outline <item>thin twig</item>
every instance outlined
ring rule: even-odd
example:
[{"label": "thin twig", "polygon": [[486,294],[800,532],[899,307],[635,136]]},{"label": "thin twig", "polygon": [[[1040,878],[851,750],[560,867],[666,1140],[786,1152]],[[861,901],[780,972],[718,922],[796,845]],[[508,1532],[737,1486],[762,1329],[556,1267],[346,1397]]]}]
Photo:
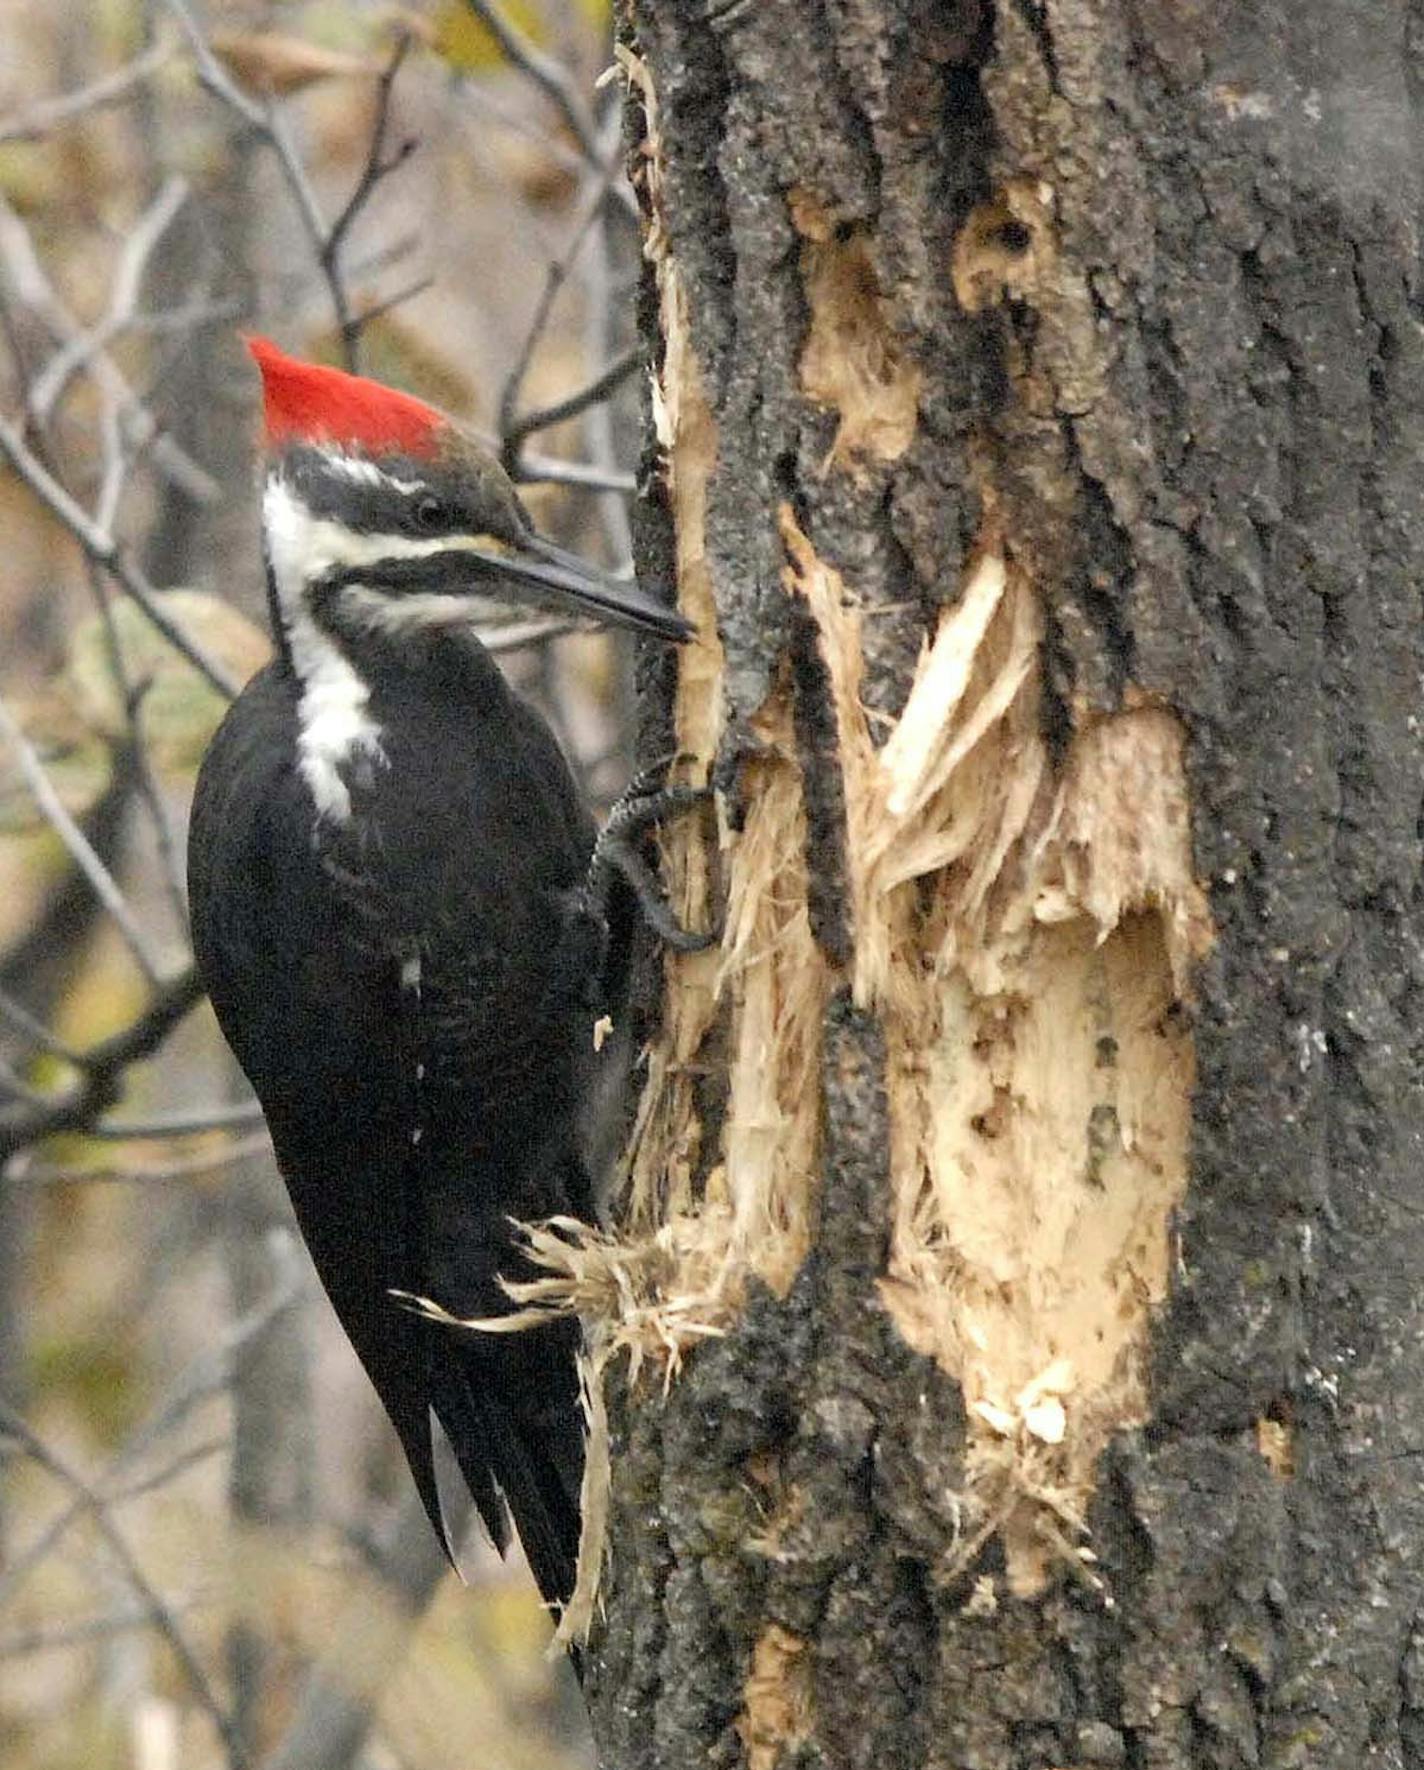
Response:
[{"label": "thin twig", "polygon": [[433,274],[425,274],[370,306],[361,309],[354,321],[358,335],[383,316],[434,286],[436,279]]},{"label": "thin twig", "polygon": [[217,1727],[233,1765],[241,1767],[249,1763],[241,1741],[179,1621],[151,1581],[110,1514],[107,1502],[88,1482],[35,1433],[18,1413],[0,1400],[0,1428],[26,1451],[28,1455],[72,1492],[80,1509],[90,1514],[151,1621],[168,1642],[198,1702]]},{"label": "thin twig", "polygon": [[58,836],[122,934],[132,956],[148,981],[156,987],[160,977],[159,962],[129,907],[121,887],[66,808],[45,771],[38,754],[5,703],[0,698],[0,735],[11,747],[36,806]]},{"label": "thin twig", "polygon": [[496,655],[509,653],[547,644],[553,640],[574,632],[587,630],[591,623],[560,617],[547,617],[515,623],[503,628],[486,629],[480,632],[480,639],[486,650]]},{"label": "thin twig", "polygon": [[174,44],[164,41],[154,45],[117,70],[74,92],[39,102],[0,121],[0,143],[43,138],[69,122],[84,118],[101,109],[123,101],[140,85],[160,69],[173,56]]},{"label": "thin twig", "polygon": [[46,424],[73,376],[83,370],[131,323],[151,255],[186,201],[190,187],[184,178],[173,176],[166,180],[155,198],[126,237],[118,261],[105,314],[95,325],[74,335],[57,350],[30,386],[30,411],[37,423]]},{"label": "thin twig", "polygon": [[227,1435],[182,1448],[161,1465],[117,1484],[104,1495],[108,1504],[118,1506],[168,1486],[188,1471],[230,1448],[231,1438]]},{"label": "thin twig", "polygon": [[161,609],[159,593],[123,554],[111,533],[97,523],[26,445],[19,427],[0,417],[0,449],[20,478],[72,535],[89,557],[116,581],[166,640],[224,695],[234,698],[240,687],[226,669],[190,639]]},{"label": "thin twig", "polygon": [[135,783],[153,831],[159,861],[177,926],[186,932],[188,924],[185,863],[153,764],[142,722],[142,707],[149,684],[132,681],[113,607],[92,561],[86,561],[91,595],[99,612],[110,671],[124,710],[127,743],[134,767]]},{"label": "thin twig", "polygon": [[[152,1627],[152,1617],[146,1608],[135,1608],[58,1624],[38,1624],[0,1637],[0,1660],[32,1656],[44,1652],[68,1649],[130,1631],[143,1630]],[[169,1614],[176,1616],[190,1614],[211,1605],[212,1600],[193,1599],[168,1603]]]},{"label": "thin twig", "polygon": [[165,0],[189,41],[201,84],[240,118],[274,153],[317,266],[325,282],[342,339],[347,368],[356,368],[360,330],[368,321],[354,319],[339,260],[343,238],[379,183],[405,161],[417,143],[407,140],[387,159],[381,159],[389,118],[391,87],[409,49],[409,35],[403,33],[378,84],[377,118],[367,159],[355,190],[333,225],[328,227],[314,189],[279,108],[274,104],[264,106],[248,96],[221,65],[186,0]]},{"label": "thin twig", "polygon": [[18,1105],[0,1108],[0,1165],[26,1146],[58,1132],[92,1127],[99,1115],[120,1096],[129,1067],[153,1053],[203,994],[195,972],[190,969],[158,989],[145,1010],[127,1028],[81,1053],[72,1058],[80,1072],[78,1080],[40,1106]]},{"label": "thin twig", "polygon": [[89,1127],[88,1135],[106,1141],[145,1141],[199,1135],[214,1131],[246,1128],[262,1124],[264,1120],[261,1107],[254,1099],[238,1103],[157,1115],[142,1120],[112,1121]]},{"label": "thin twig", "polygon": [[328,231],[318,250],[318,261],[338,306],[345,366],[354,373],[359,367],[359,341],[362,328],[370,323],[371,315],[352,317],[340,271],[340,254],[349,229],[381,181],[399,168],[418,147],[415,137],[404,138],[387,158],[382,158],[388,133],[393,85],[414,40],[408,32],[402,32],[378,83],[375,116],[365,162],[352,193]]},{"label": "thin twig", "polygon": [[631,346],[581,388],[560,400],[527,413],[511,422],[505,436],[505,447],[516,451],[528,436],[580,415],[588,408],[606,399],[645,359],[642,346]]},{"label": "thin twig", "polygon": [[554,302],[598,216],[607,186],[616,174],[617,160],[610,156],[599,164],[599,174],[592,200],[586,201],[563,249],[549,264],[539,298],[535,304],[523,342],[502,388],[498,411],[498,426],[501,439],[501,463],[511,473],[517,461],[517,448],[509,446],[506,441],[515,423],[519,399],[532,358],[547,328]]},{"label": "thin twig", "polygon": [[[198,503],[212,503],[219,491],[210,474],[170,435],[161,429],[147,408],[137,399],[122,372],[108,355],[99,351],[92,360],[90,373],[104,395],[116,403],[128,434],[136,446],[151,445],[154,462],[163,474]],[[0,195],[0,259],[16,298],[42,322],[55,343],[64,346],[86,331],[58,295],[40,262],[27,228],[6,200]]]},{"label": "thin twig", "polygon": [[131,328],[135,333],[160,337],[173,332],[187,334],[199,327],[237,320],[246,312],[243,302],[233,297],[221,299],[190,299],[177,306],[152,312],[137,312],[131,318]]},{"label": "thin twig", "polygon": [[630,472],[599,467],[588,463],[560,460],[551,456],[523,452],[510,471],[510,477],[518,484],[554,483],[594,492],[616,492],[632,495],[636,490],[636,477]]},{"label": "thin twig", "polygon": [[260,1155],[270,1148],[266,1132],[233,1140],[217,1151],[207,1152],[160,1164],[124,1165],[85,1169],[52,1166],[29,1160],[24,1153],[11,1161],[4,1175],[6,1184],[47,1187],[77,1185],[110,1184],[156,1185],[208,1176]]},{"label": "thin twig", "polygon": [[543,53],[511,20],[495,0],[466,0],[466,5],[487,28],[508,60],[532,82],[552,103],[578,144],[588,164],[597,168],[601,163],[597,129],[593,118],[567,68],[556,59]]},{"label": "thin twig", "polygon": [[316,195],[278,111],[249,97],[227,72],[214,53],[186,0],[165,0],[189,41],[201,85],[239,117],[274,152],[314,252],[319,253],[327,231]]}]

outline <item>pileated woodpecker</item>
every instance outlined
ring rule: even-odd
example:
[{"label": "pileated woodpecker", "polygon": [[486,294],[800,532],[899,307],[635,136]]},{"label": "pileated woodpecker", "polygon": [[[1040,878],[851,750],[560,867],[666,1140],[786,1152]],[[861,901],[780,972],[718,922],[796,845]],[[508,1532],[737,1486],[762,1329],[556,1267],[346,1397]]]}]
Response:
[{"label": "pileated woodpecker", "polygon": [[692,631],[679,615],[629,583],[607,579],[539,537],[495,458],[427,404],[362,378],[292,359],[262,338],[248,341],[263,380],[268,456],[261,509],[276,656],[232,705],[200,769],[190,830],[189,873],[195,957],[223,1031],[260,1099],[301,1230],[332,1304],[396,1428],[430,1520],[451,1552],[433,1456],[432,1415],[439,1421],[491,1536],[504,1549],[512,1516],[545,1602],[560,1605],[573,1589],[583,1445],[571,1320],[508,1335],[455,1332],[402,1306],[393,1292],[428,1297],[459,1318],[509,1312],[500,1279],[522,1275],[508,1219],[595,1215],[583,1139],[596,1062],[595,1023],[621,1006],[632,895],[600,840],[558,743],[542,718],[511,691],[472,625],[498,614],[552,606],[680,642]]}]

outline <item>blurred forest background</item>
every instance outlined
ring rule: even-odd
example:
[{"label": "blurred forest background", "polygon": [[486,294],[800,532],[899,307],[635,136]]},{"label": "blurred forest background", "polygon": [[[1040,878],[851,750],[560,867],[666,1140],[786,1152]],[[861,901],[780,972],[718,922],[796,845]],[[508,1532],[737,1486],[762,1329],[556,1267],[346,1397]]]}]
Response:
[{"label": "blurred forest background", "polygon": [[[194,769],[228,694],[268,655],[255,504],[256,385],[238,333],[260,329],[290,350],[357,367],[428,397],[495,437],[545,531],[614,567],[626,564],[638,393],[631,319],[639,267],[635,197],[625,178],[606,0],[433,0],[408,7],[349,0],[277,5],[161,0],[0,1],[0,1356],[0,1760],[11,1770],[528,1766],[558,1770],[590,1759],[579,1706],[523,1567],[471,1541],[466,1590],[442,1568],[389,1430],[308,1269],[256,1114],[192,982],[182,889],[184,822]],[[627,775],[629,662],[615,642],[536,623],[502,661],[551,712],[604,803]]]}]

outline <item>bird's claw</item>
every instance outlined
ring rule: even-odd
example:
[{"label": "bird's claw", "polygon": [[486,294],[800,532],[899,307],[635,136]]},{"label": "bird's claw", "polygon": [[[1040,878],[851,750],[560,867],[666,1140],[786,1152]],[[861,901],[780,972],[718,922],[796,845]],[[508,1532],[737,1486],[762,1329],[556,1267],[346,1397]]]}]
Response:
[{"label": "bird's claw", "polygon": [[701,933],[683,928],[672,912],[649,865],[638,850],[638,838],[651,827],[714,796],[711,788],[682,784],[665,787],[659,780],[669,758],[663,758],[635,776],[615,803],[596,840],[587,880],[586,901],[602,914],[614,876],[621,876],[636,898],[646,920],[661,940],[678,952],[695,953],[715,945],[720,935],[716,931]]}]

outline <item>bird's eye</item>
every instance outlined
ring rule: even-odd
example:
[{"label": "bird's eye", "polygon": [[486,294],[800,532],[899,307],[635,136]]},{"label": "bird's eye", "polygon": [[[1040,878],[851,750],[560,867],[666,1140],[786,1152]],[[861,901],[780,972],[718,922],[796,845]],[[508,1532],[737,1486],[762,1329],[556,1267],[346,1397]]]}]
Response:
[{"label": "bird's eye", "polygon": [[426,494],[417,500],[414,506],[413,515],[417,528],[424,532],[430,533],[437,532],[445,526],[446,515],[444,506],[438,498],[430,494]]}]

